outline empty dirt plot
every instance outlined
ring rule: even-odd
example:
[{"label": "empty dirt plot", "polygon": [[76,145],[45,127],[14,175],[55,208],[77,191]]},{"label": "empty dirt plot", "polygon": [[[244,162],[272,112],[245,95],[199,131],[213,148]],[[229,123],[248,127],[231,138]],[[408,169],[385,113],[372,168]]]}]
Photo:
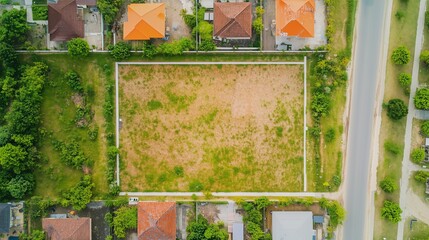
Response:
[{"label": "empty dirt plot", "polygon": [[303,65],[119,65],[119,109],[121,121],[120,142],[121,169],[120,174],[122,191],[303,191],[303,102]]}]

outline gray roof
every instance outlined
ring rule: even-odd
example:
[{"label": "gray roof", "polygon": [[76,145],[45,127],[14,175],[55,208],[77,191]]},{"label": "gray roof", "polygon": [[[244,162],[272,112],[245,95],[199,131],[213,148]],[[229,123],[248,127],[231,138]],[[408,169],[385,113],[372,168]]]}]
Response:
[{"label": "gray roof", "polygon": [[313,226],[312,211],[272,211],[272,238],[276,240],[313,240]]},{"label": "gray roof", "polygon": [[2,203],[0,203],[0,233],[8,233],[10,228],[10,215],[11,211],[10,208],[10,204]]},{"label": "gray roof", "polygon": [[235,240],[243,240],[244,238],[244,232],[243,223],[233,223],[233,230],[232,239]]},{"label": "gray roof", "polygon": [[324,216],[313,216],[313,219],[314,223],[323,223],[324,221]]}]

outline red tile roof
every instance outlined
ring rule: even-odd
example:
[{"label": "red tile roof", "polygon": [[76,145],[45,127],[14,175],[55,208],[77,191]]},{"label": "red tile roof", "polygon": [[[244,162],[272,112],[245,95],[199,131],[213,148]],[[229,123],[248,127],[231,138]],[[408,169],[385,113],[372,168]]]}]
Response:
[{"label": "red tile roof", "polygon": [[295,36],[305,38],[314,36],[314,24],[315,4],[314,0],[276,0],[276,36]]},{"label": "red tile roof", "polygon": [[138,240],[176,240],[176,206],[175,202],[139,202],[138,207]]},{"label": "red tile roof", "polygon": [[226,2],[224,3],[214,2],[214,36],[225,38],[251,38],[252,34],[252,17],[251,2],[238,2],[230,3]]},{"label": "red tile roof", "polygon": [[84,23],[82,19],[78,16],[77,9],[77,5],[76,0],[60,0],[55,4],[48,4],[48,28],[50,36],[50,41],[64,41],[69,40],[73,38],[84,38]]},{"label": "red tile roof", "polygon": [[91,240],[91,218],[66,218],[62,219],[46,218],[42,218],[42,225],[43,229],[46,233],[48,239],[53,240]]}]

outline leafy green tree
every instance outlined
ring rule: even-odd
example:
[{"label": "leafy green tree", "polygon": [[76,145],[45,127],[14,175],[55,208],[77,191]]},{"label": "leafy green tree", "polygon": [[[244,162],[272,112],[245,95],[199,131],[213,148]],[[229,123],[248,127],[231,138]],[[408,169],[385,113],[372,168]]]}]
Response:
[{"label": "leafy green tree", "polygon": [[261,210],[271,205],[271,204],[270,200],[266,197],[260,197],[255,200],[256,209]]},{"label": "leafy green tree", "polygon": [[110,53],[115,60],[123,60],[129,58],[131,55],[131,45],[125,42],[118,42],[117,44],[109,48],[110,52]]},{"label": "leafy green tree", "polygon": [[28,161],[27,156],[28,158],[28,154],[26,150],[19,146],[15,146],[9,143],[4,146],[0,147],[0,165],[3,169],[7,171],[14,172],[15,174],[19,174],[24,171],[28,170],[33,164],[33,163]]},{"label": "leafy green tree", "polygon": [[402,65],[407,64],[410,60],[411,57],[410,52],[405,46],[400,46],[393,51],[391,58],[394,63],[398,65]]},{"label": "leafy green tree", "polygon": [[252,24],[253,27],[257,33],[261,34],[262,30],[263,32],[264,27],[263,23],[262,18],[259,18],[259,17],[255,19]]},{"label": "leafy green tree", "polygon": [[97,1],[97,6],[100,10],[100,11],[103,15],[104,21],[107,23],[105,24],[112,25],[110,24],[114,23],[115,19],[117,16],[120,8],[121,8],[123,1],[124,0],[101,0]]},{"label": "leafy green tree", "polygon": [[85,209],[87,204],[91,201],[92,193],[92,189],[94,186],[93,182],[92,184],[91,176],[89,175],[85,175],[78,184],[74,187],[68,190],[67,192],[63,193],[63,197],[73,208],[74,209],[78,211]]},{"label": "leafy green tree", "polygon": [[71,70],[67,72],[66,73],[64,77],[67,83],[72,89],[73,90],[79,92],[83,92],[83,86],[82,86],[80,77],[75,71]]},{"label": "leafy green tree", "polygon": [[399,120],[408,114],[408,108],[405,104],[401,99],[390,99],[387,105],[387,115],[390,119],[395,120]]},{"label": "leafy green tree", "polygon": [[411,74],[407,73],[400,73],[399,78],[398,76],[399,84],[402,86],[400,87],[406,88],[410,86],[411,84]]},{"label": "leafy green tree", "polygon": [[123,206],[114,212],[113,223],[114,232],[117,237],[121,239],[126,237],[126,231],[130,229],[136,229],[137,227],[137,209],[138,208],[134,207]]},{"label": "leafy green tree", "polygon": [[19,46],[25,42],[27,33],[30,28],[27,23],[26,14],[26,10],[24,9],[21,10],[13,9],[9,11],[3,11],[0,17],[0,42],[6,43],[15,46]]},{"label": "leafy green tree", "polygon": [[197,217],[197,219],[193,221],[188,225],[186,229],[188,233],[187,240],[224,240],[228,239],[228,234],[224,227],[224,224],[221,222],[210,224],[208,222],[200,213]]},{"label": "leafy green tree", "polygon": [[152,44],[151,43],[146,41],[143,46],[143,55],[145,58],[152,59],[158,52],[156,46]]},{"label": "leafy green tree", "polygon": [[421,53],[420,57],[420,61],[421,61],[427,65],[429,65],[429,50],[423,50]]},{"label": "leafy green tree", "polygon": [[395,191],[398,187],[396,183],[394,182],[392,178],[388,177],[387,177],[380,182],[380,186],[383,191],[387,193],[391,193]]},{"label": "leafy green tree", "polygon": [[26,195],[31,192],[34,188],[34,180],[32,175],[27,174],[23,176],[18,176],[9,181],[7,188],[10,193],[11,196],[16,199],[21,199]]},{"label": "leafy green tree", "polygon": [[24,234],[19,235],[19,239],[22,240],[45,240],[45,232],[41,230],[32,230],[31,234],[27,234],[23,233]]},{"label": "leafy green tree", "polygon": [[183,39],[172,41],[174,42],[168,43],[164,43],[158,46],[158,52],[164,55],[174,56],[175,55],[179,55],[183,54],[183,51],[187,51],[192,49],[193,45],[191,40],[187,38],[181,38]]},{"label": "leafy green tree", "polygon": [[212,51],[216,49],[216,46],[213,40],[203,40],[199,46],[199,50],[202,51]]},{"label": "leafy green tree", "polygon": [[425,183],[429,177],[429,172],[418,170],[420,171],[415,172],[414,177],[415,180],[422,183]]},{"label": "leafy green tree", "polygon": [[89,46],[86,40],[85,40],[81,38],[74,38],[67,42],[68,53],[73,57],[85,57],[89,54],[90,50]]},{"label": "leafy green tree", "polygon": [[421,129],[421,133],[425,135],[427,137],[429,137],[429,120],[427,120],[423,122],[420,128]]},{"label": "leafy green tree", "polygon": [[[0,43],[0,63],[6,68],[16,68],[16,67],[18,64],[18,57],[16,52],[14,48],[10,45],[6,43]],[[1,30],[1,26],[0,28]]]},{"label": "leafy green tree", "polygon": [[425,158],[425,150],[421,148],[415,148],[417,149],[413,149],[413,151],[411,153],[410,158],[411,156],[411,161],[417,164],[421,164]]},{"label": "leafy green tree", "polygon": [[420,88],[418,89],[417,90],[414,99],[414,103],[416,108],[419,109],[429,110],[429,88]]},{"label": "leafy green tree", "polygon": [[382,207],[381,213],[382,217],[394,223],[401,221],[401,215],[402,211],[400,207],[397,203],[386,200],[383,204],[383,209]]},{"label": "leafy green tree", "polygon": [[200,35],[202,41],[209,40],[211,40],[213,35],[213,25],[206,21],[202,20],[203,21],[199,21],[198,25],[198,29],[199,37]]},{"label": "leafy green tree", "polygon": [[223,222],[217,222],[219,223],[207,225],[208,226],[204,233],[204,238],[208,240],[227,240],[228,238],[228,234],[226,230],[225,231]]}]

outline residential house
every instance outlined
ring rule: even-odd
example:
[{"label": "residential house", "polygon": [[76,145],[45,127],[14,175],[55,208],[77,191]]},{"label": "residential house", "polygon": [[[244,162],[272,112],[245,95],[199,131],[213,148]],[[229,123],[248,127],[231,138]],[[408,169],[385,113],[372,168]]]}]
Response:
[{"label": "residential house", "polygon": [[84,28],[83,13],[78,12],[77,4],[77,0],[60,0],[54,4],[48,4],[48,29],[50,37],[50,41],[65,41],[69,40],[73,38],[84,38]]},{"label": "residential house", "polygon": [[302,38],[310,38],[314,37],[315,13],[315,0],[276,0],[276,36],[292,36]]},{"label": "residential house", "polygon": [[214,17],[213,21],[214,27],[214,37],[225,39],[250,39],[252,36],[252,7],[250,2],[214,2]]},{"label": "residential house", "polygon": [[165,3],[146,3],[144,4],[132,4],[128,5],[128,21],[124,22],[123,35],[123,40],[148,40],[152,38],[165,38]]},{"label": "residential house", "polygon": [[91,218],[81,217],[83,218],[42,218],[42,225],[43,229],[46,233],[47,238],[51,240],[92,240],[91,231]]},{"label": "residential house", "polygon": [[155,239],[162,240],[176,240],[176,202],[138,202],[138,240],[151,240]]}]

